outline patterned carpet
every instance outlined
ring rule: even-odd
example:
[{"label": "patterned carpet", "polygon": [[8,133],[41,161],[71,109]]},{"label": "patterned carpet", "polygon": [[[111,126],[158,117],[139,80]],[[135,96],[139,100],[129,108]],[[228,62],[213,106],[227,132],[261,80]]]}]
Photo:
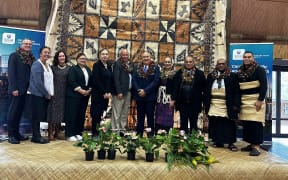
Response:
[{"label": "patterned carpet", "polygon": [[[175,179],[179,180],[184,179],[236,179],[234,180],[243,179],[288,179],[288,161],[283,160],[267,152],[262,151],[262,154],[258,157],[251,157],[245,152],[232,152],[227,149],[209,148],[210,153],[215,156],[219,163],[213,164],[208,171],[205,166],[200,165],[196,170],[184,167],[174,167],[170,173],[167,169],[167,165],[164,160],[162,152],[160,159],[151,163],[144,162],[144,152],[138,152],[136,156],[136,161],[126,161],[126,154],[117,154],[116,160],[99,160],[89,161],[85,161],[82,149],[73,146],[73,142],[61,141],[56,141],[49,144],[43,145],[34,144],[26,140],[19,145],[12,145],[6,142],[2,142],[0,148],[0,179],[86,179],[133,179],[137,180],[146,179],[164,179],[166,180]],[[237,142],[237,146],[242,147],[246,145],[242,142]]]}]

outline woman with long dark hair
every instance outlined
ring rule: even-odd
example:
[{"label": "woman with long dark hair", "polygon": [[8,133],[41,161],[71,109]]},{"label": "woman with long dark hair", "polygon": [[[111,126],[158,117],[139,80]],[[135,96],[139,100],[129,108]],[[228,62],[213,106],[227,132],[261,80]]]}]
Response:
[{"label": "woman with long dark hair", "polygon": [[61,128],[61,123],[64,122],[64,114],[65,100],[66,88],[67,78],[68,72],[70,67],[66,64],[68,60],[67,57],[66,53],[62,50],[56,52],[53,60],[53,64],[51,67],[54,77],[54,96],[48,106],[47,116],[48,128],[48,136],[50,141],[54,140],[55,138],[58,139],[63,140],[63,137],[60,136]]}]

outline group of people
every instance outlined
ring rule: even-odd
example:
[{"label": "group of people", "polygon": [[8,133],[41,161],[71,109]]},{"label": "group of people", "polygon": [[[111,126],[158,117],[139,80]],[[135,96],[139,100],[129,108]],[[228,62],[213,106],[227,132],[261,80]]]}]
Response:
[{"label": "group of people", "polygon": [[[241,120],[243,127],[243,140],[251,144],[241,150],[250,152],[253,157],[260,154],[259,146],[263,140],[263,125],[265,118],[265,97],[267,88],[266,71],[256,63],[252,52],[245,52],[243,56],[243,63],[236,74],[231,72],[225,59],[219,59],[216,64],[215,69],[205,77],[204,72],[196,68],[194,58],[186,55],[182,69],[176,70],[171,57],[165,57],[163,66],[159,66],[153,60],[150,53],[146,51],[141,54],[141,61],[132,65],[129,59],[129,51],[124,48],[119,51],[119,58],[112,63],[109,62],[109,49],[103,49],[99,51],[98,60],[93,66],[92,71],[86,64],[86,57],[84,53],[79,53],[76,59],[77,65],[67,66],[67,57],[64,51],[59,51],[55,54],[52,67],[46,62],[50,57],[50,47],[45,47],[40,50],[40,59],[36,61],[31,52],[32,41],[28,39],[24,39],[19,49],[10,55],[8,69],[9,91],[11,102],[8,113],[8,127],[9,143],[18,144],[27,138],[19,133],[19,124],[27,94],[32,96],[32,142],[43,144],[55,139],[60,139],[59,134],[61,122],[65,122],[65,135],[68,141],[82,140],[81,134],[83,130],[87,106],[91,94],[90,112],[92,119],[92,136],[97,136],[96,126],[102,119],[102,114],[107,109],[110,98],[112,101],[112,107],[111,128],[121,133],[127,129],[128,110],[132,99],[136,100],[137,108],[137,125],[136,130],[139,135],[143,134],[145,119],[147,119],[147,125],[151,130],[148,135],[153,135],[157,130],[162,129],[168,130],[174,126],[174,110],[180,110],[180,129],[186,132],[198,129],[197,124],[199,113],[204,110],[209,119],[209,136],[216,147],[224,147],[224,144],[228,144],[228,148],[232,151],[238,150],[234,144],[236,140],[236,120]],[[49,140],[40,136],[40,121],[48,121]]]}]

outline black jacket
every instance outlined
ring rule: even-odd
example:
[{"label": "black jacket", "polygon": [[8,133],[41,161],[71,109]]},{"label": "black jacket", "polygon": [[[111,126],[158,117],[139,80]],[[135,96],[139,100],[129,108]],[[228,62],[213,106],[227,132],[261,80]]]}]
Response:
[{"label": "black jacket", "polygon": [[[205,77],[203,71],[196,69],[192,86],[192,93],[191,110],[195,112],[196,113],[200,113],[202,110],[203,94],[205,86]],[[183,84],[182,77],[182,69],[181,69],[177,71],[173,79],[173,88],[171,96],[171,99],[176,101],[176,110],[179,110],[179,105],[184,102],[182,102],[182,96],[181,89]]]},{"label": "black jacket", "polygon": [[112,93],[113,85],[113,77],[112,73],[111,64],[107,64],[107,70],[104,66],[103,64],[99,59],[95,64],[94,62],[92,73],[92,78],[91,85],[92,83],[91,99],[92,103],[95,102],[103,101],[104,99],[103,95],[106,93]]},{"label": "black jacket", "polygon": [[85,77],[83,72],[80,66],[78,65],[74,65],[76,66],[73,66],[69,69],[67,77],[67,81],[66,96],[77,97],[82,97],[82,95],[74,90],[75,88],[80,86],[82,89],[87,90],[91,87],[91,71],[89,67],[85,66],[85,68],[87,71],[89,78],[88,86],[86,86]]},{"label": "black jacket", "polygon": [[31,66],[23,63],[18,53],[14,52],[9,56],[8,65],[8,83],[9,81],[8,88],[8,94],[12,94],[13,91],[18,90],[20,95],[26,94],[29,84],[30,76],[30,72]]}]

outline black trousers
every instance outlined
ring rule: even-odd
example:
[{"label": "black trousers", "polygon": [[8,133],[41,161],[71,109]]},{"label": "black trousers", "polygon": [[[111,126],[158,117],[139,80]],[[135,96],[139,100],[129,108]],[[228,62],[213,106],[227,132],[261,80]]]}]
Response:
[{"label": "black trousers", "polygon": [[152,129],[151,133],[149,133],[149,135],[153,135],[155,130],[155,124],[154,117],[156,101],[138,101],[136,102],[137,106],[137,134],[138,134],[142,135],[144,130],[145,114],[147,117],[147,126]]},{"label": "black trousers", "polygon": [[83,131],[86,114],[86,109],[88,104],[89,96],[85,96],[81,97],[66,97],[65,102],[65,111],[64,116],[65,124],[65,133],[66,137],[69,137],[77,135],[81,135]]},{"label": "black trousers", "polygon": [[180,113],[180,129],[186,131],[184,132],[189,132],[188,125],[188,119],[190,123],[190,130],[194,129],[195,130],[197,131],[198,130],[197,123],[199,113],[192,110],[194,109],[190,108],[192,107],[192,104],[190,103],[182,103],[181,102],[179,111]]},{"label": "black trousers", "polygon": [[37,139],[41,137],[40,130],[40,122],[46,122],[47,114],[47,109],[49,101],[49,100],[43,97],[35,96],[36,95],[31,95],[32,99],[31,100],[33,108],[32,109],[32,137]]},{"label": "black trousers", "polygon": [[10,98],[10,104],[7,115],[8,137],[9,136],[18,136],[19,132],[19,126],[22,115],[24,110],[25,104],[26,94],[18,96],[12,96],[12,95],[8,98]]},{"label": "black trousers", "polygon": [[91,105],[90,112],[92,119],[92,132],[93,136],[98,135],[98,132],[96,128],[98,123],[99,125],[102,119],[102,116],[104,111],[107,110],[108,104],[108,99],[102,99],[104,100],[94,102],[92,101]]}]

